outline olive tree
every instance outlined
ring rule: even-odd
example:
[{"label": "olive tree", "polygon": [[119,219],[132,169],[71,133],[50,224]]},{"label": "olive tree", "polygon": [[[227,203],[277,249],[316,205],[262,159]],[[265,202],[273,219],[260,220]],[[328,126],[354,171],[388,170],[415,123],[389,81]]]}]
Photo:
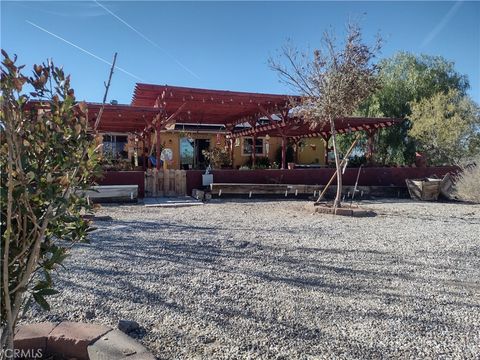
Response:
[{"label": "olive tree", "polygon": [[342,177],[342,170],[336,139],[335,119],[350,116],[357,110],[358,106],[376,90],[378,86],[376,75],[377,69],[373,61],[381,46],[381,40],[379,36],[373,45],[365,44],[362,39],[361,29],[358,24],[350,23],[347,27],[347,33],[343,46],[339,48],[334,35],[330,32],[324,32],[322,40],[322,46],[310,53],[300,51],[289,45],[283,47],[279,59],[269,59],[269,66],[278,73],[280,80],[290,86],[302,95],[301,103],[297,108],[297,114],[313,124],[313,126],[327,124],[330,128],[332,142],[335,158],[337,177],[337,192],[334,203],[334,207],[341,207]]},{"label": "olive tree", "polygon": [[[412,112],[412,104],[423,100],[427,101],[438,93],[446,94],[452,90],[457,91],[461,96],[465,96],[470,85],[467,77],[456,70],[454,63],[442,57],[423,54],[418,55],[405,52],[399,52],[378,62],[378,78],[380,86],[376,92],[360,105],[357,112],[357,116],[382,117],[388,117],[406,119],[402,123],[395,126],[380,129],[376,135],[374,162],[382,165],[395,164],[410,164],[414,161],[415,151],[420,150],[416,148],[417,143],[409,134],[412,124],[411,118]],[[347,149],[351,142],[352,136],[342,134],[339,138],[341,144],[340,148]],[[361,141],[367,141],[366,133]]]},{"label": "olive tree", "polygon": [[411,111],[410,120],[412,124],[409,134],[416,142],[417,149],[427,154],[429,162],[434,165],[457,164],[464,160],[480,155],[480,109],[476,103],[467,96],[462,95],[458,90],[451,90],[446,93],[440,92],[429,98],[411,103]]},{"label": "olive tree", "polygon": [[51,63],[35,65],[31,77],[22,73],[23,66],[16,66],[16,56],[12,59],[2,49],[0,130],[1,142],[0,151],[1,193],[1,344],[2,348],[12,349],[15,324],[31,299],[44,308],[50,308],[45,297],[56,293],[51,275],[68,255],[68,250],[74,243],[86,240],[89,224],[84,215],[92,209],[80,194],[81,190],[91,186],[93,177],[99,175],[98,159],[94,142],[87,131],[88,123],[85,104],[76,102],[73,90],[70,86],[70,77],[65,75],[64,71]]}]

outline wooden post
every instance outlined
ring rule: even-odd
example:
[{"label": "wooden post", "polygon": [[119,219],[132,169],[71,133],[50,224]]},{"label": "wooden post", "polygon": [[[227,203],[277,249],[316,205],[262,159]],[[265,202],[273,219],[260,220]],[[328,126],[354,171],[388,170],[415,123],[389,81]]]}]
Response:
[{"label": "wooden post", "polygon": [[143,171],[146,171],[147,168],[148,156],[145,152],[145,149],[147,149],[147,134],[143,133],[145,134],[142,134],[142,150],[141,148],[142,160],[143,164],[142,165]]},{"label": "wooden post", "polygon": [[161,146],[160,141],[161,141],[160,132],[161,128],[160,121],[157,120],[156,129],[156,169],[159,170],[160,170],[161,166],[160,168],[161,147],[159,146]]},{"label": "wooden post", "polygon": [[369,129],[367,130],[366,130],[368,137],[367,147],[367,151],[366,156],[367,162],[370,166],[373,162],[374,144],[374,137],[376,130],[377,129]]},{"label": "wooden post", "polygon": [[281,167],[282,169],[286,169],[286,136],[282,135],[282,142],[281,147],[282,145],[281,154]]},{"label": "wooden post", "polygon": [[256,135],[254,132],[253,136],[253,140],[252,157],[252,169],[255,169],[256,163]]},{"label": "wooden post", "polygon": [[323,140],[324,138],[325,144],[325,152],[324,157],[325,165],[328,166],[328,157],[329,149],[328,144],[330,137],[329,135],[325,136],[322,135]]},{"label": "wooden post", "polygon": [[234,168],[234,143],[235,139],[232,137],[230,137],[230,144],[229,142],[230,148],[230,159],[232,168]]}]

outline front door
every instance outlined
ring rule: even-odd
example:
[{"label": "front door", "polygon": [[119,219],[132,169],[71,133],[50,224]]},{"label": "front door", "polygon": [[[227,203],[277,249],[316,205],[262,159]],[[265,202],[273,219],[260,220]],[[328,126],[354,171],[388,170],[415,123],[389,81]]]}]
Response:
[{"label": "front door", "polygon": [[210,139],[195,139],[194,146],[195,157],[194,160],[194,167],[197,169],[205,169],[207,165],[207,163],[205,157],[203,153],[203,149],[208,151],[210,147]]},{"label": "front door", "polygon": [[183,138],[180,138],[180,165],[181,169],[186,170],[193,169],[194,167],[194,162],[195,144],[194,140],[190,138],[185,137],[181,137]]}]

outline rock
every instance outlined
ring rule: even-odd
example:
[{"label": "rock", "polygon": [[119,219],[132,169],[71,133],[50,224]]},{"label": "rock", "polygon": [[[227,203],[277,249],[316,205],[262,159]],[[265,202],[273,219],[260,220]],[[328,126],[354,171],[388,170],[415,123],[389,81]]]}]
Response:
[{"label": "rock", "polygon": [[95,311],[91,310],[87,310],[85,313],[85,319],[89,320],[95,318]]},{"label": "rock", "polygon": [[118,329],[125,333],[128,333],[136,330],[139,329],[140,325],[135,321],[131,320],[120,319],[122,320],[119,320],[118,325],[117,324]]},{"label": "rock", "polygon": [[103,337],[88,347],[89,360],[118,359],[154,359],[153,355],[149,353],[147,349],[136,341],[119,330],[113,330],[108,333],[108,337]]},{"label": "rock", "polygon": [[203,201],[205,193],[204,191],[197,189],[193,189],[192,192],[192,197],[198,200],[202,200]]}]

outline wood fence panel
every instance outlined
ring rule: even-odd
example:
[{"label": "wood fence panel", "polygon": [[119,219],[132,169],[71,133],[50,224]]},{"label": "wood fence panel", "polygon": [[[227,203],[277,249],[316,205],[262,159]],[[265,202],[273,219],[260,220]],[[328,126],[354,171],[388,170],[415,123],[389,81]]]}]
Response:
[{"label": "wood fence panel", "polygon": [[169,173],[169,183],[168,192],[168,196],[173,196],[180,195],[175,192],[176,187],[176,172],[179,170],[170,170]]},{"label": "wood fence panel", "polygon": [[176,170],[170,169],[164,170],[148,169],[145,174],[146,177],[145,182],[145,193],[147,197],[176,196],[182,196],[186,195],[186,170]]}]

